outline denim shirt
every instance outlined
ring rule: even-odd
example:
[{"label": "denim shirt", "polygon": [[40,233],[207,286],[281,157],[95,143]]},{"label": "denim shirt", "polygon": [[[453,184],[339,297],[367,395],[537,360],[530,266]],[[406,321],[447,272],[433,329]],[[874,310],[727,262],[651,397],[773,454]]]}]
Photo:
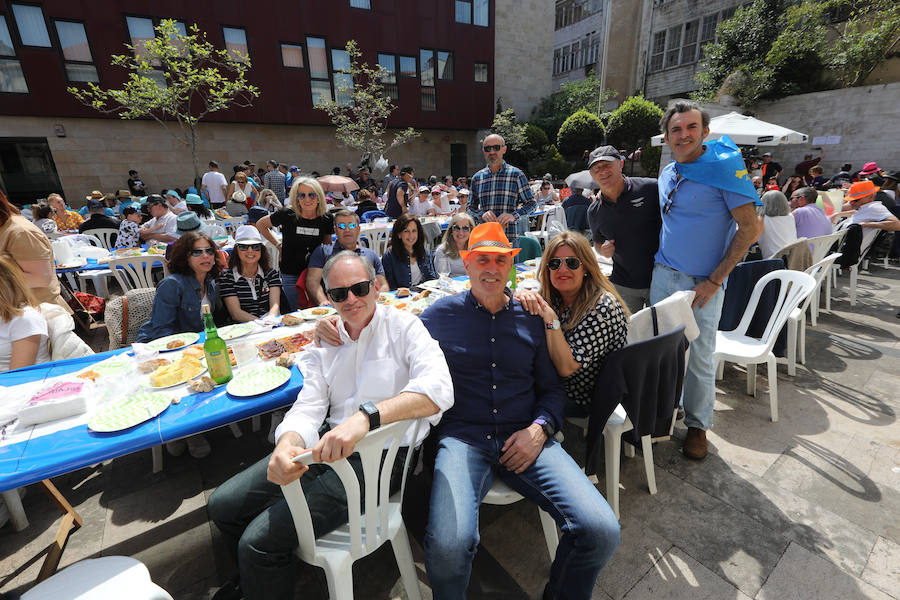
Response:
[{"label": "denim shirt", "polygon": [[449,366],[454,388],[454,405],[444,413],[437,430],[439,437],[452,437],[492,452],[515,432],[527,427],[540,416],[557,428],[562,427],[565,396],[564,386],[549,356],[544,323],[541,318],[527,313],[518,301],[511,299],[504,308],[493,314],[482,306],[469,291],[440,299],[422,313],[421,319],[429,333],[440,345]]},{"label": "denim shirt", "polygon": [[[201,286],[196,277],[174,273],[167,276],[158,284],[153,302],[151,319],[143,324],[138,331],[136,342],[146,342],[175,333],[190,332],[198,332],[204,329],[200,308],[202,296]],[[212,310],[216,308],[215,282],[213,277],[207,277],[206,286],[206,296]]]},{"label": "denim shirt", "polygon": [[[408,255],[403,257],[395,256],[393,250],[387,250],[381,258],[384,269],[384,273],[389,285],[390,289],[394,290],[400,287],[410,287],[411,283],[411,273],[410,260]],[[433,267],[431,254],[427,250],[424,259],[417,259],[417,264],[422,276],[422,282],[438,279]]]}]

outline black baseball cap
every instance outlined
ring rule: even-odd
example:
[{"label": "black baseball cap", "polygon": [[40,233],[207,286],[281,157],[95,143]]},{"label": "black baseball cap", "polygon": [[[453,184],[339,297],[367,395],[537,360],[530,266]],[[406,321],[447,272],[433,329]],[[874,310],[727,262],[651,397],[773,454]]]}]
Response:
[{"label": "black baseball cap", "polygon": [[153,194],[148,197],[146,202],[148,206],[149,205],[157,204],[166,205],[167,203],[165,199],[161,196],[157,194]]},{"label": "black baseball cap", "polygon": [[121,213],[124,216],[126,216],[137,213],[137,209],[133,206],[129,206],[122,208]]},{"label": "black baseball cap", "polygon": [[612,146],[606,145],[608,146],[602,146],[595,149],[591,152],[587,160],[587,167],[588,169],[597,162],[602,161],[606,161],[611,162],[621,160],[622,158],[617,149]]}]

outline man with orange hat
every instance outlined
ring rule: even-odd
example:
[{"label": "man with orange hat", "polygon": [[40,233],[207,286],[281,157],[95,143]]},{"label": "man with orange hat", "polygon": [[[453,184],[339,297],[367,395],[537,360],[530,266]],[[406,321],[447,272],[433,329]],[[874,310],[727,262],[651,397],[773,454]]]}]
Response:
[{"label": "man with orange hat", "polygon": [[[837,261],[841,266],[846,267],[852,266],[858,262],[862,244],[862,230],[869,229],[877,229],[889,231],[900,231],[900,220],[895,216],[879,201],[874,200],[876,193],[881,189],[869,180],[864,180],[851,185],[845,197],[845,206],[849,205],[849,209],[834,213],[831,217],[832,221],[840,217],[849,217],[849,228],[841,249],[842,255]],[[856,230],[852,225],[859,225],[860,230]]]},{"label": "man with orange hat", "polygon": [[563,531],[543,598],[590,598],[597,576],[619,543],[619,525],[608,504],[553,435],[563,424],[564,386],[550,359],[544,328],[560,328],[558,320],[546,323],[525,311],[505,287],[518,249],[513,249],[498,220],[478,225],[471,233],[468,250],[460,252],[471,283],[471,291],[440,299],[422,314],[423,323],[444,352],[453,382],[455,405],[446,412],[437,428],[437,448],[429,518],[425,538],[425,563],[435,600],[464,599],[478,540],[478,509],[496,477],[550,514]]}]

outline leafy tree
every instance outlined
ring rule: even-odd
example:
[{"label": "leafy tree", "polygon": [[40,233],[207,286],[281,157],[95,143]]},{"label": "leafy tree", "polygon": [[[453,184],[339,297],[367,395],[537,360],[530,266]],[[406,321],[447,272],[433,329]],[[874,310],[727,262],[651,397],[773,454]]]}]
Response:
[{"label": "leafy tree", "polygon": [[497,113],[494,118],[491,128],[492,133],[500,135],[504,140],[509,150],[517,151],[523,148],[526,143],[526,125],[518,123],[514,109],[510,108]]},{"label": "leafy tree", "polygon": [[593,75],[580,81],[563,83],[559,90],[542,99],[532,115],[531,122],[541,128],[550,139],[555,139],[562,124],[569,116],[579,110],[584,110],[596,114],[599,108],[617,93],[613,90],[601,89],[600,78]]},{"label": "leafy tree", "polygon": [[603,124],[596,115],[586,110],[579,110],[566,119],[560,128],[557,138],[557,144],[560,151],[566,158],[571,159],[581,158],[585,149],[589,151],[596,147],[603,139],[604,131]]},{"label": "leafy tree", "polygon": [[641,154],[640,163],[647,177],[656,177],[659,171],[662,152],[662,146],[651,146],[648,142],[641,150]]},{"label": "leafy tree", "polygon": [[[318,104],[316,108],[327,113],[336,129],[335,138],[339,143],[362,153],[360,164],[369,164],[371,158],[381,155],[387,146],[385,138],[387,119],[394,109],[394,102],[385,92],[383,82],[388,76],[387,70],[379,64],[372,68],[360,60],[362,55],[355,40],[349,40],[345,48],[349,57],[349,68],[340,70],[341,74],[346,76],[337,78],[336,95],[337,101],[329,99]],[[410,127],[396,134],[389,147],[393,148],[417,137],[421,134]]]},{"label": "leafy tree", "polygon": [[259,96],[259,89],[247,81],[246,76],[251,64],[248,56],[225,50],[217,50],[195,24],[182,35],[173,20],[165,19],[156,28],[156,36],[138,47],[126,44],[129,54],[111,56],[111,64],[128,70],[128,80],[118,89],[102,89],[94,83],[88,83],[86,88],[69,87],[68,91],[81,102],[104,114],[115,114],[124,120],[151,118],[159,123],[178,141],[190,147],[196,182],[201,177],[197,152],[199,123],[211,113],[230,108],[251,106],[253,100]]},{"label": "leafy tree", "polygon": [[538,151],[543,149],[550,144],[547,134],[539,127],[531,123],[525,123],[525,144],[526,148],[533,149]]},{"label": "leafy tree", "polygon": [[556,179],[562,179],[573,171],[573,165],[560,154],[556,146],[551,144],[548,148],[543,158],[535,161],[530,165],[532,173],[541,175],[545,173],[549,173]]},{"label": "leafy tree", "polygon": [[659,122],[664,113],[660,106],[644,98],[642,94],[627,98],[611,115],[606,127],[606,135],[607,143],[621,149],[633,150],[644,147],[649,141],[651,137],[659,132]]}]

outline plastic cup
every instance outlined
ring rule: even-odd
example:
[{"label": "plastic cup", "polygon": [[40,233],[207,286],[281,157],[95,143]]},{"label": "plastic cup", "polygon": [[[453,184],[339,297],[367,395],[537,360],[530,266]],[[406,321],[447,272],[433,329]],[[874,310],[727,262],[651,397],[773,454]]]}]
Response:
[{"label": "plastic cup", "polygon": [[255,345],[249,342],[242,342],[231,345],[238,368],[255,361],[257,357],[257,351]]}]

